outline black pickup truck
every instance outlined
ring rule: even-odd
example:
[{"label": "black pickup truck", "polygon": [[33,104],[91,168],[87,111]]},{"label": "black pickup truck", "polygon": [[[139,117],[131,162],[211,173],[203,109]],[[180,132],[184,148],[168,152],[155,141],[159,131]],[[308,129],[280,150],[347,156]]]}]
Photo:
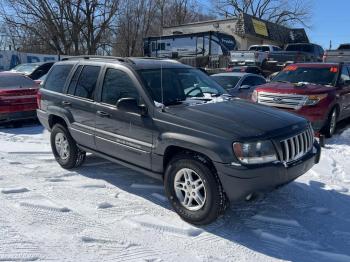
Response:
[{"label": "black pickup truck", "polygon": [[294,44],[288,44],[284,51],[273,51],[269,53],[268,58],[266,62],[263,66],[263,70],[267,70],[271,72],[275,72],[279,71],[287,65],[299,62],[322,62],[324,51],[322,47],[316,44],[306,43],[298,43]]},{"label": "black pickup truck", "polygon": [[53,154],[60,165],[67,169],[76,168],[84,162],[86,152],[91,152],[104,158],[163,180],[166,194],[174,209],[184,220],[197,225],[207,224],[215,220],[226,208],[229,200],[234,201],[244,199],[255,192],[270,190],[292,181],[306,172],[319,161],[320,148],[314,137],[310,123],[304,118],[268,107],[233,98],[222,88],[201,71],[171,60],[129,58],[79,57],[56,63],[50,71],[38,95],[38,117],[41,122],[51,133],[51,143]]}]

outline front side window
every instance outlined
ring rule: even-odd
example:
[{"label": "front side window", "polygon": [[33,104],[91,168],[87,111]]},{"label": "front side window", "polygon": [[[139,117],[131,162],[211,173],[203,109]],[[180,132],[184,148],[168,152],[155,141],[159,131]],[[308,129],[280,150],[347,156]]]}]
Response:
[{"label": "front side window", "polygon": [[75,89],[74,95],[80,97],[89,99],[93,99],[93,97],[97,82],[100,70],[100,66],[84,66],[80,74],[80,76]]},{"label": "front side window", "polygon": [[154,101],[168,105],[177,102],[196,97],[199,98],[218,96],[227,92],[208,76],[199,70],[191,68],[165,68],[163,69],[156,69],[140,70],[139,72],[147,89]]},{"label": "front side window", "polygon": [[64,86],[69,74],[73,67],[73,65],[68,64],[70,65],[57,65],[53,67],[53,68],[48,75],[47,79],[46,79],[44,87],[45,89],[61,93],[63,92]]},{"label": "front side window", "polygon": [[245,78],[242,83],[242,87],[243,85],[254,86],[255,84],[255,77],[249,76]]},{"label": "front side window", "polygon": [[211,76],[218,84],[227,90],[234,88],[235,88],[237,84],[241,78],[238,76],[232,76],[216,75],[218,76],[213,75],[215,76]]},{"label": "front side window", "polygon": [[103,82],[101,102],[112,105],[116,105],[119,100],[123,98],[132,98],[139,99],[139,95],[137,90],[133,82],[126,72],[115,69],[107,69]]}]

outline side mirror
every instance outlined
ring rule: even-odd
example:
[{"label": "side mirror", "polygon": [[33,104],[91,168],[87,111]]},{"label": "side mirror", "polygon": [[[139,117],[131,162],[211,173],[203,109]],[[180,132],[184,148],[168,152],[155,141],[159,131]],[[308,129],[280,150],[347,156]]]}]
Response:
[{"label": "side mirror", "polygon": [[133,98],[123,98],[119,99],[116,106],[117,106],[117,109],[127,112],[137,113],[144,116],[147,115],[147,108],[145,104],[139,105],[137,99]]},{"label": "side mirror", "polygon": [[249,89],[252,87],[248,85],[243,85],[238,88],[240,89]]}]

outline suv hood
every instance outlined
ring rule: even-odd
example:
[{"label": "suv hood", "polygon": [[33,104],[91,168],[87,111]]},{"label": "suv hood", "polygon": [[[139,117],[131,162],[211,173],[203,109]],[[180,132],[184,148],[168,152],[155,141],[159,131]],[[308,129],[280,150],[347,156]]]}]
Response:
[{"label": "suv hood", "polygon": [[259,91],[277,93],[288,94],[286,93],[299,94],[303,94],[307,95],[310,94],[314,94],[327,93],[333,90],[335,90],[335,88],[330,86],[317,85],[313,84],[298,85],[290,83],[272,82],[266,84],[258,86],[255,90],[259,92]]},{"label": "suv hood", "polygon": [[259,136],[259,139],[267,139],[281,135],[294,133],[298,130],[304,129],[307,124],[306,120],[296,115],[269,107],[249,102],[239,99],[231,99],[233,100],[222,102],[201,104],[192,106],[184,105],[168,107],[166,111],[178,117],[187,122],[185,125],[191,128],[218,135],[225,136],[237,139],[255,139]]}]

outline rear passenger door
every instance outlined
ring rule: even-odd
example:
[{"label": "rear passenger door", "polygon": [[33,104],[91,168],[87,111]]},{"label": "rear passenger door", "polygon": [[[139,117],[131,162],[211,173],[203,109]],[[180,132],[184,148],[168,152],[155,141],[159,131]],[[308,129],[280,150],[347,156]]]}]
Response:
[{"label": "rear passenger door", "polygon": [[96,112],[94,99],[95,97],[95,91],[98,84],[101,67],[93,65],[79,65],[76,69],[67,89],[67,95],[62,102],[62,106],[71,113],[73,120],[70,127],[70,131],[73,137],[77,142],[77,143],[92,149],[95,149],[94,129],[95,129],[95,116]]},{"label": "rear passenger door", "polygon": [[96,142],[97,150],[101,152],[127,162],[130,162],[144,168],[151,169],[151,158],[152,144],[153,124],[151,116],[143,116],[139,113],[127,112],[123,110],[119,110],[116,105],[118,101],[123,98],[133,98],[137,100],[139,104],[142,103],[142,98],[137,89],[138,82],[134,77],[123,69],[107,68],[104,76],[99,99],[100,103],[97,103],[96,122]]}]

